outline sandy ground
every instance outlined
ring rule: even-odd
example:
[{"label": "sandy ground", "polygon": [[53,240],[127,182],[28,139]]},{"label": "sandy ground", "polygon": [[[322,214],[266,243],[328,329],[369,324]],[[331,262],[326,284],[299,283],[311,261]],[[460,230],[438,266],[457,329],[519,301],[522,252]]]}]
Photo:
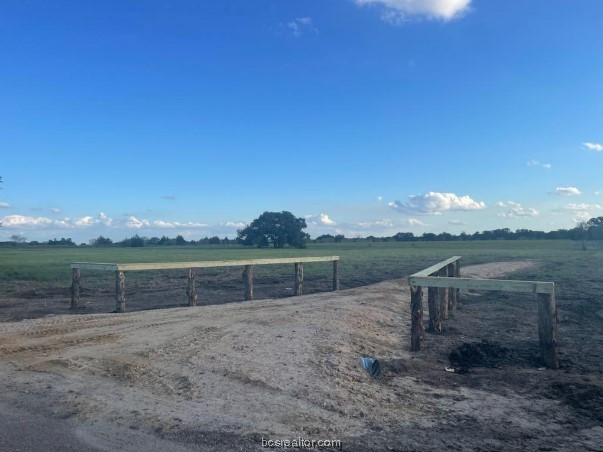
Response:
[{"label": "sandy ground", "polygon": [[[444,335],[427,335],[424,351],[409,353],[409,292],[406,280],[394,280],[360,288],[291,298],[128,313],[60,316],[0,324],[0,412],[0,450],[185,450],[262,450],[262,439],[341,439],[344,451],[374,450],[603,450],[602,379],[597,347],[585,350],[593,360],[592,366],[565,365],[560,371],[542,370],[538,355],[535,303],[529,306],[530,297],[497,294],[498,302],[481,294],[463,292],[457,318],[446,321]],[[467,374],[447,373],[449,351],[463,343],[478,343],[483,339],[493,340],[510,350],[507,358],[494,368],[476,367]],[[532,262],[502,262],[462,268],[463,277],[498,277],[527,268]],[[383,366],[382,376],[375,381],[358,365],[360,355],[378,358]],[[573,346],[571,338],[565,337],[564,348]],[[26,443],[27,439],[37,437],[43,442]],[[53,427],[43,432],[46,422]]]}]

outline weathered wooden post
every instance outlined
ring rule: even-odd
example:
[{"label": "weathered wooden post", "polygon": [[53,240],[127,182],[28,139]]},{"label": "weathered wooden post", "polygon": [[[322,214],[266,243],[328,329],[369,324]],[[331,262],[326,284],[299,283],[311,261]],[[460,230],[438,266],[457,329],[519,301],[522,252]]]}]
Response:
[{"label": "weathered wooden post", "polygon": [[[440,308],[441,316],[443,320],[447,320],[449,316],[448,313],[448,288],[438,288],[438,301]],[[438,277],[448,277],[448,272],[447,267],[444,267],[438,271]]]},{"label": "weathered wooden post", "polygon": [[422,302],[423,294],[423,290],[421,286],[411,286],[411,351],[420,351],[424,334],[423,315],[423,306]]},{"label": "weathered wooden post", "polygon": [[115,271],[116,279],[116,291],[115,295],[116,301],[116,312],[122,313],[126,312],[125,295],[125,273],[121,271]]},{"label": "weathered wooden post", "polygon": [[[457,297],[458,289],[452,288],[448,288],[448,292],[449,317],[454,318],[456,314],[457,301]],[[448,265],[448,277],[452,277],[452,278],[456,277],[457,271],[456,266],[457,268],[458,260]]]},{"label": "weathered wooden post", "polygon": [[253,265],[246,265],[243,272],[243,278],[245,293],[245,301],[249,301],[253,300]]},{"label": "weathered wooden post", "polygon": [[335,291],[339,290],[339,261],[334,259],[333,264],[333,291]]},{"label": "weathered wooden post", "polygon": [[195,268],[189,268],[188,273],[188,284],[186,292],[188,296],[189,306],[196,306],[198,297],[196,293],[195,284]]},{"label": "weathered wooden post", "polygon": [[[460,268],[460,260],[455,261],[455,275],[456,279],[461,277]],[[456,305],[457,307],[460,301],[460,290],[458,287],[456,290],[455,299]],[[455,308],[455,313],[456,311],[456,306]]]},{"label": "weathered wooden post", "polygon": [[73,268],[72,271],[71,299],[71,309],[77,309],[80,298],[80,277],[81,277],[79,268]]},{"label": "weathered wooden post", "polygon": [[438,288],[432,287],[428,287],[428,298],[429,320],[429,332],[441,333],[442,329],[442,325],[440,307],[438,294],[439,294]]},{"label": "weathered wooden post", "polygon": [[552,293],[538,293],[538,314],[539,336],[541,353],[546,367],[554,369],[559,369],[559,362],[557,346],[557,312],[554,292]]},{"label": "weathered wooden post", "polygon": [[298,263],[294,263],[295,269],[295,276],[294,295],[299,296],[303,294],[303,264],[299,262]]}]

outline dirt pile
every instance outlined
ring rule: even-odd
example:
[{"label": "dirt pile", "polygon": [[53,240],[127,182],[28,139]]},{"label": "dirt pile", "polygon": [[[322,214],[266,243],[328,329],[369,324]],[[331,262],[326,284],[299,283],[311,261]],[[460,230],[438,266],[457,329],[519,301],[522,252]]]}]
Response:
[{"label": "dirt pile", "polygon": [[451,364],[459,373],[468,372],[471,367],[482,367],[495,368],[500,366],[510,355],[509,349],[504,347],[497,343],[491,342],[487,340],[482,340],[481,342],[475,343],[464,343],[454,350],[450,352],[448,357]]}]

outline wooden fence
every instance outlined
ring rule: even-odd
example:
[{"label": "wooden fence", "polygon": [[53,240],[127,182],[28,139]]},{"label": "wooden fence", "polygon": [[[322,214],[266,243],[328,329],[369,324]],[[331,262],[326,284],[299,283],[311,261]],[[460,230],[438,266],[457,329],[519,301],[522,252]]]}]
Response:
[{"label": "wooden fence", "polygon": [[116,264],[112,263],[96,263],[82,262],[72,263],[71,308],[77,309],[80,299],[81,270],[90,270],[111,271],[115,272],[115,288],[116,312],[126,312],[125,295],[125,271],[133,271],[175,269],[188,269],[188,285],[186,291],[188,296],[189,306],[196,306],[197,298],[195,283],[195,269],[232,266],[243,266],[244,296],[246,300],[253,300],[253,267],[257,265],[278,264],[294,264],[295,278],[294,295],[303,295],[303,263],[312,262],[322,262],[333,261],[333,290],[339,290],[339,256],[326,256],[322,257],[307,257],[239,260],[187,262],[145,263]]},{"label": "wooden fence", "polygon": [[454,256],[408,277],[411,293],[411,351],[419,351],[424,338],[423,311],[423,287],[428,287],[429,331],[437,334],[442,332],[442,321],[455,316],[460,289],[505,291],[537,294],[538,304],[538,325],[541,354],[546,366],[555,369],[559,367],[557,343],[557,313],[555,299],[555,286],[553,282],[502,280],[460,278],[460,256]]}]

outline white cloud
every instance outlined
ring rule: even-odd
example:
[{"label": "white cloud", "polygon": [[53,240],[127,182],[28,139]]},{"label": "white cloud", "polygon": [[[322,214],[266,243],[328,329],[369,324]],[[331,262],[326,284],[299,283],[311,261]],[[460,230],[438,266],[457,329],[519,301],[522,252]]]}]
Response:
[{"label": "white cloud", "polygon": [[336,224],[336,222],[329,218],[330,217],[326,214],[322,213],[320,215],[320,221],[322,224],[331,226]]},{"label": "white cloud", "polygon": [[589,220],[592,216],[589,212],[589,210],[597,210],[603,208],[601,205],[597,204],[575,203],[571,203],[559,208],[553,209],[552,212],[563,214],[568,212],[574,215],[573,220],[576,223]]},{"label": "white cloud", "polygon": [[511,201],[506,201],[504,202],[498,202],[497,205],[504,208],[509,208],[508,212],[500,213],[499,212],[498,216],[509,218],[520,217],[526,217],[535,216],[539,215],[539,211],[533,208],[528,208],[524,207],[519,203]]},{"label": "white cloud", "polygon": [[[178,228],[204,228],[208,226],[208,225],[204,223],[192,222],[181,223],[176,221],[172,222],[166,222],[161,220],[157,220],[152,223],[159,227],[165,227],[169,228],[173,227]],[[166,226],[159,226],[160,224]]]},{"label": "white cloud", "polygon": [[574,187],[556,187],[554,191],[553,190],[553,194],[561,195],[572,196],[580,195],[581,193],[578,188]]},{"label": "white cloud", "polygon": [[85,216],[74,219],[67,217],[60,219],[52,219],[45,217],[37,217],[18,215],[14,215],[5,217],[0,220],[3,224],[3,227],[9,227],[17,228],[21,227],[26,228],[52,227],[61,228],[87,228],[99,224],[104,224],[108,226],[111,224],[112,220],[104,215],[102,212],[96,219],[91,216]]},{"label": "white cloud", "polygon": [[78,227],[87,227],[92,226],[95,222],[92,216],[84,216],[84,217],[77,219],[74,221],[74,225]]},{"label": "white cloud", "polygon": [[104,224],[106,226],[111,226],[111,225],[113,222],[114,221],[102,212],[100,212],[97,217],[97,222]]},{"label": "white cloud", "polygon": [[11,227],[15,228],[22,227],[30,227],[47,226],[53,224],[53,221],[47,218],[43,217],[34,217],[19,215],[13,215],[5,217],[1,220],[3,227]]},{"label": "white cloud", "polygon": [[521,204],[511,201],[499,201],[501,202],[497,202],[497,206],[502,207],[520,207],[521,205]]},{"label": "white cloud", "polygon": [[603,144],[597,143],[585,142],[583,143],[582,143],[585,148],[591,151],[600,152],[602,152],[603,150]]},{"label": "white cloud", "polygon": [[238,229],[246,227],[248,223],[242,222],[236,222],[228,221],[230,222],[221,223],[221,226],[229,228],[233,228]]},{"label": "white cloud", "polygon": [[426,226],[426,224],[417,219],[413,218],[411,218],[406,220],[406,224],[409,226]]},{"label": "white cloud", "polygon": [[466,225],[469,224],[460,220],[452,220],[448,222],[449,224],[458,226],[462,225]]},{"label": "white cloud", "polygon": [[208,227],[208,224],[204,223],[192,222],[183,223],[175,222],[173,223],[178,227],[197,228],[203,228]]},{"label": "white cloud", "polygon": [[529,166],[538,166],[547,169],[549,169],[553,166],[549,163],[543,163],[537,160],[531,159],[533,160],[528,161],[527,164]]},{"label": "white cloud", "polygon": [[314,26],[312,18],[308,17],[299,17],[285,24],[281,24],[281,28],[285,30],[292,36],[296,38],[299,38],[308,33],[318,34],[318,29]]},{"label": "white cloud", "polygon": [[579,223],[584,221],[588,221],[591,217],[591,216],[588,212],[584,211],[582,212],[577,212],[573,220],[575,223]]},{"label": "white cloud", "polygon": [[52,213],[59,213],[61,212],[59,208],[54,207],[50,209]]},{"label": "white cloud", "polygon": [[319,214],[321,215],[306,215],[305,218],[307,222],[307,224],[314,225],[333,226],[337,224],[337,223],[330,218],[327,214],[323,213]]},{"label": "white cloud", "polygon": [[375,196],[375,200],[377,203],[381,203],[383,199],[383,196],[377,196],[376,198]]},{"label": "white cloud", "polygon": [[135,229],[139,229],[143,227],[147,227],[151,225],[150,224],[148,220],[140,220],[138,219],[134,216],[129,216],[125,226],[128,228]]},{"label": "white cloud", "polygon": [[447,193],[429,192],[419,195],[410,195],[408,201],[404,203],[397,201],[389,202],[388,206],[393,209],[402,213],[426,215],[439,215],[445,211],[459,211],[480,210],[486,207],[484,202],[474,200],[468,196],[458,196],[453,193]]},{"label": "white cloud", "polygon": [[[172,223],[161,220],[156,220],[152,222],[152,225],[158,228],[175,228],[175,225]],[[147,221],[145,220],[144,220],[142,221]]]},{"label": "white cloud", "polygon": [[570,203],[568,204],[562,208],[558,209],[555,210],[557,211],[584,211],[594,209],[602,209],[601,205],[597,204],[575,203]]},{"label": "white cloud", "polygon": [[8,203],[4,201],[0,201],[0,208],[11,208],[11,205]]},{"label": "white cloud", "polygon": [[360,5],[368,5],[375,4],[385,6],[385,11],[382,16],[382,19],[393,24],[398,25],[408,20],[412,17],[425,17],[429,19],[437,19],[447,21],[460,17],[469,10],[471,0],[353,0]]}]

